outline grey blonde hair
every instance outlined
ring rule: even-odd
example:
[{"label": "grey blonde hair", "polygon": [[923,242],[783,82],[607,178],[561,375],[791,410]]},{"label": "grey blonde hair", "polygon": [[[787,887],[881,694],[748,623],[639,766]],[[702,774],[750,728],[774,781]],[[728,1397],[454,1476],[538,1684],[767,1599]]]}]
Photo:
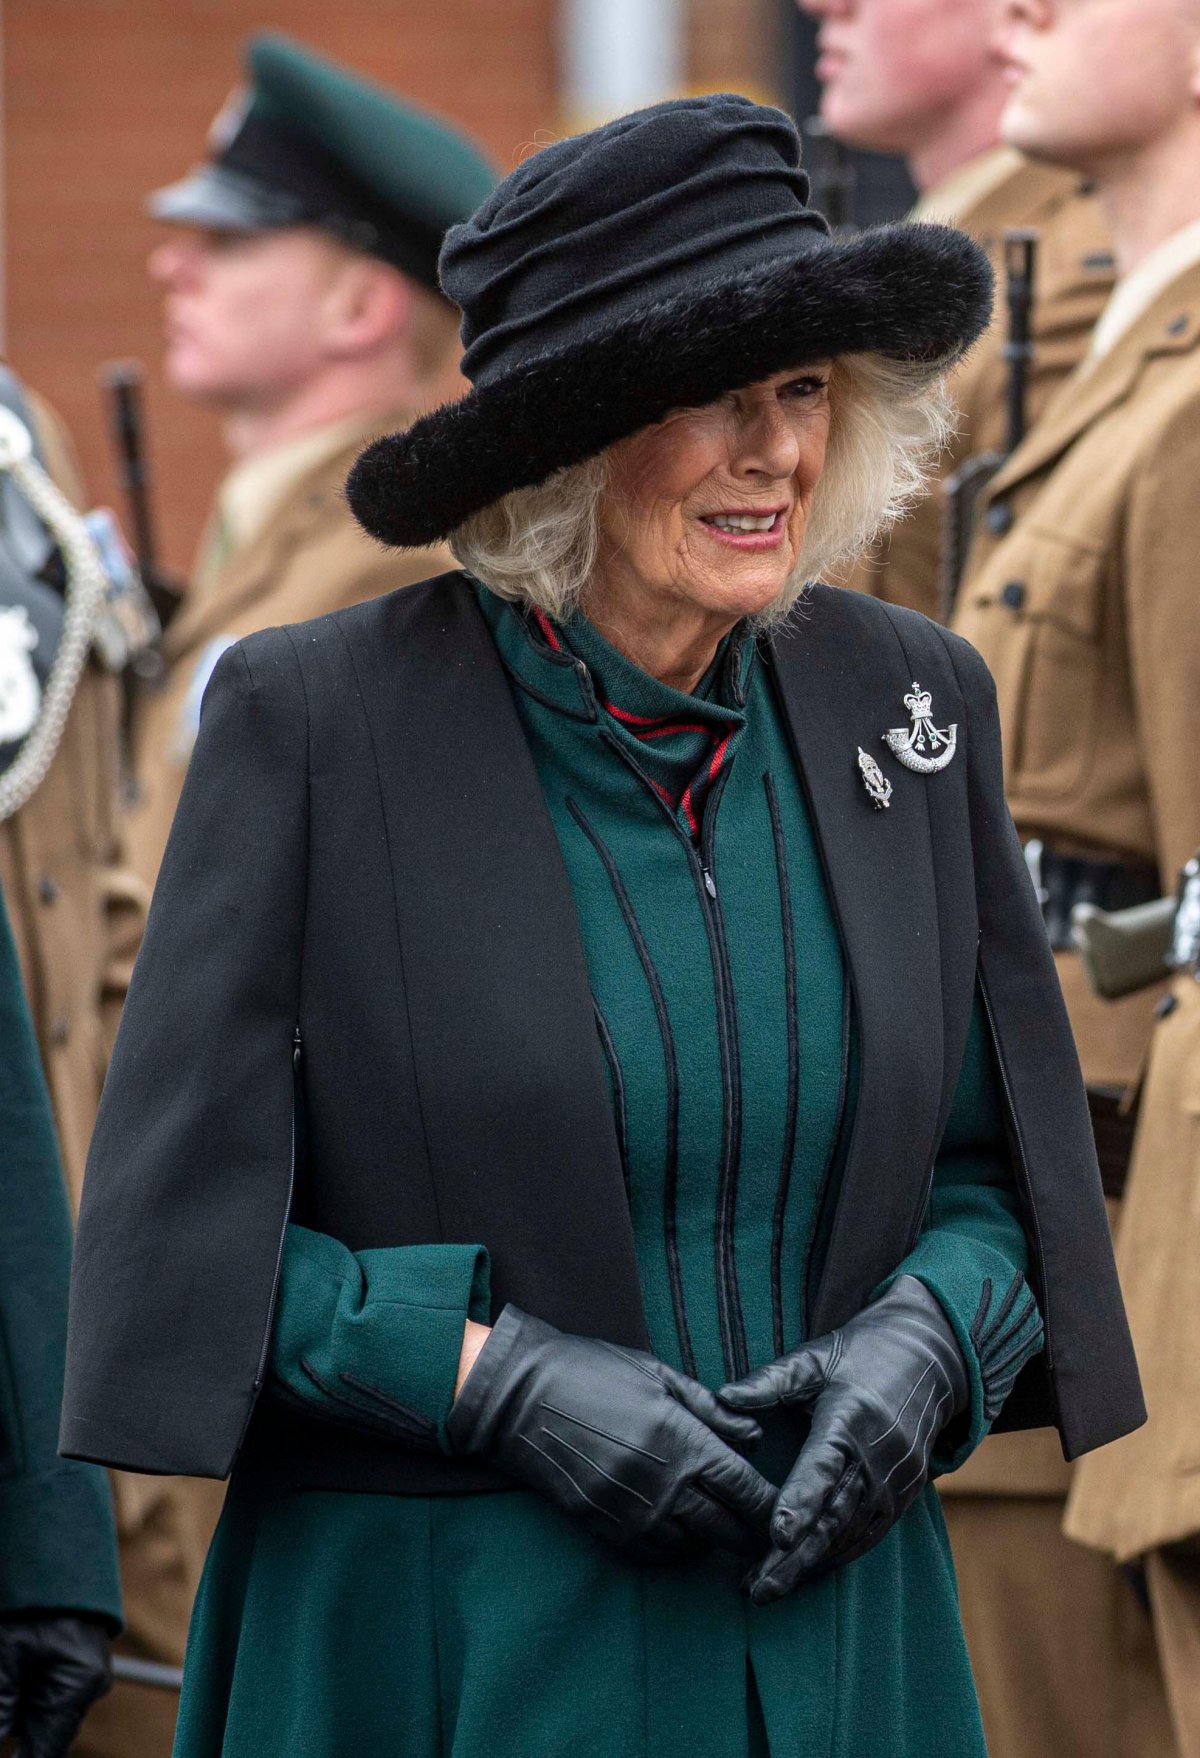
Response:
[{"label": "grey blonde hair", "polygon": [[[849,565],[920,496],[930,469],[954,431],[943,375],[930,367],[894,361],[875,354],[847,354],[832,362],[830,431],[823,473],[816,487],[801,552],[784,588],[758,620],[768,623],[787,615],[808,583]],[[610,475],[605,453],[559,472],[536,487],[514,491],[470,517],[450,535],[450,547],[462,566],[498,595],[534,606],[559,622],[569,617],[585,595],[599,553],[599,507]]]}]

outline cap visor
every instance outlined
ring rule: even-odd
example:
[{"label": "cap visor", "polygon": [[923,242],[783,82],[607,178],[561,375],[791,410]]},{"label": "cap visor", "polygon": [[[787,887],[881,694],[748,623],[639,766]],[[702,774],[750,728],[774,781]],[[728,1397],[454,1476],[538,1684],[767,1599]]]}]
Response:
[{"label": "cap visor", "polygon": [[201,166],[179,181],[153,192],[147,199],[147,210],[152,217],[166,223],[195,226],[216,231],[258,231],[303,223],[305,216],[302,206],[294,198],[242,174],[212,164]]}]

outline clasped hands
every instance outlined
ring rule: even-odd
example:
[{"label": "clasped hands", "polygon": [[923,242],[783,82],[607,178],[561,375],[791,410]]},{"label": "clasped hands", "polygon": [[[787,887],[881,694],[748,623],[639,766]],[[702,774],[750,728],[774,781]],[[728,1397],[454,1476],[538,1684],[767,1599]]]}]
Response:
[{"label": "clasped hands", "polygon": [[[638,1560],[662,1561],[715,1545],[759,1558],[746,1586],[758,1605],[782,1598],[807,1579],[862,1555],[881,1539],[924,1487],[938,1434],[968,1402],[970,1382],[954,1333],[937,1300],[914,1277],[902,1276],[852,1321],[714,1393],[647,1353],[563,1333],[510,1305],[501,1313],[450,1411],[445,1430],[452,1452],[486,1458],[554,1502],[596,1537]],[[786,1483],[776,1491],[741,1454],[762,1436],[756,1416],[782,1406],[811,1411],[812,1427]]]}]

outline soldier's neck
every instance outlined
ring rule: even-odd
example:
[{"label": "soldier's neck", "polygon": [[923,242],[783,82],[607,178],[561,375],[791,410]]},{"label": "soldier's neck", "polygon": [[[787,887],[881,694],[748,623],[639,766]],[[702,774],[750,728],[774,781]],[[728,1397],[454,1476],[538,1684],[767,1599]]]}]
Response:
[{"label": "soldier's neck", "polygon": [[376,364],[372,371],[335,371],[269,395],[258,393],[239,404],[230,402],[224,410],[223,435],[229,456],[239,462],[321,428],[344,422],[355,416],[387,418],[401,412],[417,412],[445,399],[450,392],[400,365],[384,371]]},{"label": "soldier's neck", "polygon": [[1111,233],[1119,278],[1129,274],[1156,249],[1175,234],[1200,219],[1200,184],[1195,169],[1200,160],[1200,120],[1191,116],[1178,133],[1109,162],[1084,168],[1096,183]]},{"label": "soldier's neck", "polygon": [[906,150],[908,169],[919,194],[924,195],[935,189],[972,160],[991,150],[999,143],[999,120],[1007,94],[1005,88],[989,78],[953,108],[923,119],[918,137]]}]

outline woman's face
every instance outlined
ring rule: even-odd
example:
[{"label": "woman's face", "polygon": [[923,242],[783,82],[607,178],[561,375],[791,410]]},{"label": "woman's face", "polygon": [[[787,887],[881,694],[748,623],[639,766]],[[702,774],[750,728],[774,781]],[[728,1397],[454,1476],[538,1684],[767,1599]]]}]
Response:
[{"label": "woman's face", "polygon": [[822,363],[771,377],[699,409],[685,409],[615,445],[610,452],[611,473],[600,507],[601,551],[595,584],[599,596],[627,598],[631,590],[656,595],[663,611],[689,608],[730,624],[764,609],[781,593],[798,560],[826,450],[830,416],[829,363]]}]

